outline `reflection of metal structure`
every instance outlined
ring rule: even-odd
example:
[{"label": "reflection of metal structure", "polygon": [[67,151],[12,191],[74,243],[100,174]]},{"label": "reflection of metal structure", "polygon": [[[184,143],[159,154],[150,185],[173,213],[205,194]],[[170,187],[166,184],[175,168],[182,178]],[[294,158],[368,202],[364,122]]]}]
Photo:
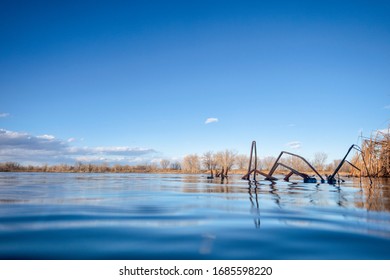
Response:
[{"label": "reflection of metal structure", "polygon": [[338,182],[340,182],[340,179],[336,180],[335,178],[338,173],[344,164],[345,163],[347,163],[360,172],[360,177],[361,175],[361,169],[360,169],[356,166],[350,162],[346,159],[351,151],[353,149],[354,149],[358,152],[361,157],[367,172],[367,174],[372,185],[372,181],[363,156],[360,147],[354,144],[348,149],[348,150],[344,157],[331,175],[327,177],[327,182],[330,184],[335,184]]},{"label": "reflection of metal structure", "polygon": [[[260,215],[260,211],[258,199],[257,189],[253,189],[255,190],[255,198],[253,197],[252,193],[252,189],[250,186],[248,189],[249,197],[249,199],[251,203],[251,212],[254,216],[254,223],[256,228],[260,228],[261,224]],[[254,200],[254,198],[255,199],[255,203]]]},{"label": "reflection of metal structure", "polygon": [[313,170],[316,174],[316,175],[320,177],[322,183],[326,182],[323,178],[317,171],[306,159],[299,155],[284,151],[282,151],[275,162],[268,174],[268,177],[272,177],[273,174],[279,166],[281,166],[289,170],[290,172],[286,175],[284,179],[285,181],[289,181],[289,178],[294,174],[299,176],[303,178],[305,184],[306,183],[315,183],[317,182],[316,178],[305,173],[300,172],[297,170],[283,163],[279,162],[280,161],[283,154],[287,154],[291,156],[296,157],[300,159],[309,166],[311,170]]}]

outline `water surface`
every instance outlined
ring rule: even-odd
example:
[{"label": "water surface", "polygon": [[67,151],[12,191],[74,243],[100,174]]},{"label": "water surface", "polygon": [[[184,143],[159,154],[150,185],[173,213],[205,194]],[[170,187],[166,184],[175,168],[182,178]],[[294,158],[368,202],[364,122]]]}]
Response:
[{"label": "water surface", "polygon": [[141,174],[70,174],[38,173],[0,173],[0,259],[7,259],[390,259],[390,181],[378,180],[371,185],[364,180],[350,180],[339,186],[280,182],[273,185],[266,181],[254,186],[236,176],[231,176],[228,181],[209,180],[203,175]]}]

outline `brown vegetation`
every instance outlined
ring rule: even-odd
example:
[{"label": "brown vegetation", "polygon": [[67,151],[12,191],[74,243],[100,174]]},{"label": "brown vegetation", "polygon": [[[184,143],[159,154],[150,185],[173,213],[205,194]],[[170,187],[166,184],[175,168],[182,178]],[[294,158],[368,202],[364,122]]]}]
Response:
[{"label": "brown vegetation", "polygon": [[[210,172],[210,178],[214,177],[214,170],[216,177],[227,177],[229,172],[237,162],[237,153],[231,150],[226,149],[226,150],[215,153],[211,151],[204,153],[201,158],[196,154],[191,154],[184,157],[183,162],[183,171],[187,173],[197,173],[206,171]],[[202,170],[202,164],[205,169]]]},{"label": "brown vegetation", "polygon": [[13,162],[7,162],[3,163],[0,163],[0,172],[49,172],[72,173],[153,173],[162,171],[176,173],[181,171],[179,163],[175,163],[171,164],[171,168],[167,168],[163,170],[152,164],[140,165],[130,166],[132,165],[121,165],[117,164],[110,166],[105,163],[100,164],[84,163],[78,162],[74,165],[61,164],[48,166],[49,165],[37,166],[23,166],[17,163]]},{"label": "brown vegetation", "polygon": [[[363,139],[361,146],[361,156],[357,155],[353,158],[352,163],[358,167],[361,171],[363,176],[367,176],[367,170],[371,177],[390,177],[390,134],[381,131],[377,131],[372,134],[370,138]],[[353,175],[358,175],[359,171],[357,170],[353,170]]]}]

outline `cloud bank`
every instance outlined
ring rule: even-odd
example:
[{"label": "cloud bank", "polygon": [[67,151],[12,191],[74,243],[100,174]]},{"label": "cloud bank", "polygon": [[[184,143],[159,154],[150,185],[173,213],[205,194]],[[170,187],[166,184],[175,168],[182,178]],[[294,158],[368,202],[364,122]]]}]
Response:
[{"label": "cloud bank", "polygon": [[121,146],[97,147],[78,147],[69,145],[74,141],[57,139],[56,137],[48,134],[36,136],[23,132],[16,132],[3,129],[0,129],[0,157],[1,161],[13,161],[25,164],[42,164],[73,163],[77,161],[92,162],[123,163],[130,164],[150,161],[152,156],[156,151],[149,148],[145,148]]},{"label": "cloud bank", "polygon": [[205,122],[205,124],[207,124],[217,122],[219,121],[218,118],[207,118]]}]

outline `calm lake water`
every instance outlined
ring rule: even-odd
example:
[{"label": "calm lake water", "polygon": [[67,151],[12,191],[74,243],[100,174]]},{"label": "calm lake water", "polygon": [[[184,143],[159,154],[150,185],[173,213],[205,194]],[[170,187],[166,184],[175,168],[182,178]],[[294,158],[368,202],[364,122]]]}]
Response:
[{"label": "calm lake water", "polygon": [[370,186],[367,181],[353,180],[338,186],[280,182],[274,185],[267,182],[251,187],[238,176],[231,176],[228,181],[208,180],[205,175],[133,174],[60,174],[38,173],[0,173],[0,259],[7,259],[390,259],[390,181],[378,180]]}]

